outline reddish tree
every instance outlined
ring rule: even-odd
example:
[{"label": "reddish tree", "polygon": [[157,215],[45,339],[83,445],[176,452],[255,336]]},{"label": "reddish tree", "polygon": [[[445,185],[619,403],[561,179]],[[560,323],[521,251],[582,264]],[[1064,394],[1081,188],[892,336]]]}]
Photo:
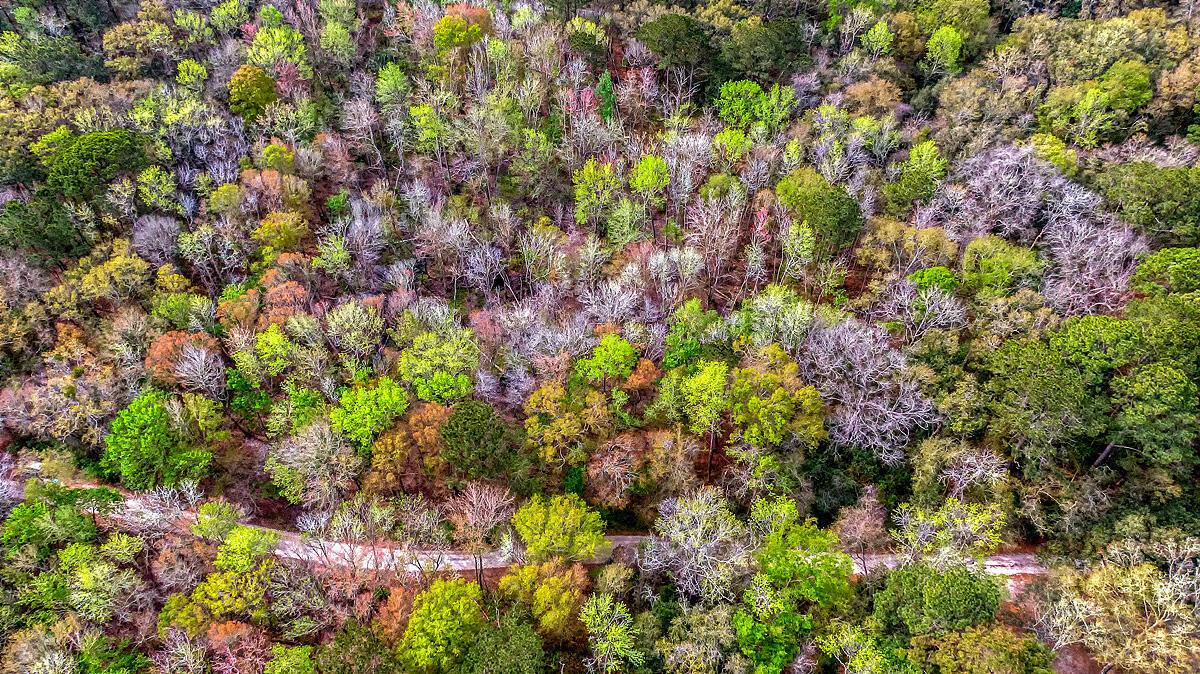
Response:
[{"label": "reddish tree", "polygon": [[215,353],[221,353],[220,342],[214,337],[205,333],[191,333],[183,331],[170,331],[154,342],[149,349],[145,361],[145,368],[152,376],[166,384],[173,385],[177,383],[176,367],[185,348],[190,345]]},{"label": "reddish tree", "polygon": [[310,301],[309,293],[298,283],[294,281],[284,281],[268,286],[266,277],[275,273],[280,280],[283,276],[274,270],[270,270],[264,277],[263,285],[266,289],[263,308],[259,318],[259,326],[264,329],[273,324],[283,325],[292,315],[305,312]]},{"label": "reddish tree", "polygon": [[258,318],[262,295],[258,289],[251,289],[237,297],[220,303],[217,312],[217,321],[228,331],[235,327],[241,327],[250,328],[254,326]]},{"label": "reddish tree", "polygon": [[471,5],[463,3],[446,6],[445,11],[446,15],[456,15],[461,17],[470,24],[479,26],[484,34],[492,34],[494,30],[491,14],[486,8]]},{"label": "reddish tree", "polygon": [[272,657],[269,639],[264,631],[241,622],[229,621],[212,625],[207,631],[206,635],[212,655],[212,668],[214,674],[261,674]]},{"label": "reddish tree", "polygon": [[613,508],[622,508],[629,505],[630,499],[629,491],[640,475],[645,459],[646,440],[643,435],[635,433],[626,433],[619,436],[591,457],[587,467],[587,486],[591,499],[605,506]]}]

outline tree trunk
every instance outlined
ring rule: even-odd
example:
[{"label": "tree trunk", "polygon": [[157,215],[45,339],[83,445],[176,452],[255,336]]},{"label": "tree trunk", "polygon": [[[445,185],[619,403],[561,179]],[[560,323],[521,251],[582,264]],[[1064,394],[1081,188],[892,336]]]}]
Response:
[{"label": "tree trunk", "polygon": [[711,482],[713,459],[713,455],[715,451],[715,430],[711,430],[709,434],[710,438],[709,449],[707,463],[707,474],[706,481]]},{"label": "tree trunk", "polygon": [[1109,455],[1116,446],[1116,440],[1112,440],[1097,458],[1092,465],[1092,468],[1097,468]]}]

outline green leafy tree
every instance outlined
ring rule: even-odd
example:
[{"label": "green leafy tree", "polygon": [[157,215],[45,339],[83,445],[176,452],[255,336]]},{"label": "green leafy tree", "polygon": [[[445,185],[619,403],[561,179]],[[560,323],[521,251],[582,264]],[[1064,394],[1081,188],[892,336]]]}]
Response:
[{"label": "green leafy tree", "polygon": [[884,192],[888,200],[887,214],[893,217],[906,219],[915,204],[920,204],[932,197],[938,184],[945,175],[947,162],[941,155],[933,141],[928,141],[912,147],[907,161],[902,165],[900,181],[885,186]]},{"label": "green leafy tree", "polygon": [[247,51],[247,59],[250,64],[266,71],[273,71],[283,64],[290,64],[295,66],[303,79],[312,78],[312,70],[309,52],[302,34],[290,26],[281,25],[273,26],[269,25],[259,29]]},{"label": "green leafy tree", "polygon": [[200,537],[212,540],[223,541],[237,525],[244,515],[240,509],[233,504],[223,500],[214,500],[202,504],[196,511],[196,524],[192,526],[192,533]]},{"label": "green leafy tree", "polygon": [[1131,284],[1138,292],[1148,295],[1184,294],[1193,293],[1200,290],[1200,248],[1167,248],[1155,252],[1144,259],[1138,267]]},{"label": "green leafy tree", "polygon": [[1033,249],[1018,246],[993,235],[985,235],[972,241],[965,250],[962,263],[963,289],[983,300],[1004,296],[1020,287],[1030,287],[1036,285],[1044,270],[1045,264]]},{"label": "green leafy tree", "polygon": [[1120,164],[1109,164],[1092,178],[1096,188],[1119,214],[1124,221],[1135,226],[1159,245],[1186,246],[1200,246],[1200,201],[1193,196],[1200,192],[1200,167],[1159,167],[1149,162],[1140,161]]},{"label": "green leafy tree", "polygon": [[957,74],[961,69],[960,61],[963,48],[963,42],[960,32],[950,26],[942,26],[935,31],[927,43],[925,57],[920,64],[932,77],[949,74]]},{"label": "green leafy tree", "polygon": [[596,86],[597,96],[600,101],[599,111],[603,120],[609,122],[616,113],[617,105],[617,100],[614,91],[613,82],[610,74],[606,69],[601,75]]},{"label": "green leafy tree", "polygon": [[534,496],[513,515],[512,522],[514,528],[526,546],[526,553],[532,561],[544,561],[557,557],[567,560],[575,561],[587,559],[595,555],[598,550],[607,544],[604,538],[604,524],[599,514],[593,511],[576,494],[567,494],[546,498],[539,494]]},{"label": "green leafy tree", "polygon": [[1126,113],[1131,113],[1149,103],[1153,97],[1151,82],[1151,69],[1147,64],[1139,60],[1123,59],[1111,65],[1101,78],[1099,83],[1100,87],[1108,96],[1109,106],[1114,110]]},{"label": "green leafy tree", "polygon": [[186,87],[194,89],[202,89],[204,83],[208,78],[208,73],[207,69],[203,64],[191,59],[185,59],[179,63],[176,79],[178,83]]},{"label": "green leafy tree", "polygon": [[288,646],[280,644],[273,644],[271,651],[272,659],[266,665],[264,674],[316,674],[316,665],[312,657],[313,646]]},{"label": "green leafy tree", "polygon": [[969,43],[973,50],[983,45],[991,25],[990,4],[985,0],[923,0],[917,4],[915,15],[918,26],[925,35],[934,34],[942,27],[951,27]]},{"label": "green leafy tree", "polygon": [[92,634],[84,637],[79,647],[77,659],[82,674],[135,674],[151,670],[152,662],[147,657],[133,648],[128,640]]},{"label": "green leafy tree", "polygon": [[461,671],[465,674],[542,674],[545,670],[547,657],[543,647],[543,640],[529,624],[511,613],[502,617],[497,627],[491,625],[476,636],[464,658]]},{"label": "green leafy tree", "polygon": [[465,18],[457,14],[446,14],[433,26],[433,43],[439,54],[444,56],[454,50],[468,47],[483,38],[483,31],[480,25],[468,22]]},{"label": "green leafy tree", "polygon": [[846,674],[882,674],[886,672],[909,673],[892,653],[888,649],[881,646],[873,633],[867,629],[838,620],[828,632],[817,637],[815,641],[822,652],[838,663]]},{"label": "green leafy tree", "polygon": [[893,534],[900,552],[911,561],[927,559],[937,564],[950,565],[966,562],[970,558],[980,559],[992,553],[999,545],[1006,518],[999,506],[963,503],[954,498],[949,498],[937,508],[922,508],[906,503],[897,508],[894,518],[898,526]]},{"label": "green leafy tree", "polygon": [[761,361],[748,363],[749,367],[734,370],[730,392],[732,420],[741,431],[743,441],[760,449],[778,446],[787,437],[796,437],[811,447],[825,437],[821,400],[817,389],[800,383],[797,363],[777,345],[772,345],[761,352]]},{"label": "green leafy tree", "polygon": [[1010,340],[1002,345],[986,363],[993,375],[985,387],[990,415],[989,426],[995,437],[1009,437],[1014,453],[1028,476],[1044,474],[1055,466],[1079,466],[1085,459],[1085,442],[1098,436],[1106,427],[1107,400],[1096,392],[1093,377],[1066,358],[1062,352],[1041,341]]},{"label": "green leafy tree", "polygon": [[479,367],[479,349],[474,339],[474,333],[469,329],[460,329],[447,336],[431,332],[419,334],[409,347],[402,351],[396,365],[396,370],[400,378],[413,384],[418,398],[441,404],[450,404],[471,394],[475,387],[470,375]]},{"label": "green leafy tree", "polygon": [[970,570],[964,566],[953,566],[943,569],[911,563],[888,574],[885,587],[874,596],[874,616],[884,632],[905,641],[913,636],[957,630],[993,621],[1003,594],[995,581],[983,572]]},{"label": "green leafy tree", "polygon": [[168,395],[152,390],[138,397],[117,416],[106,439],[106,449],[100,465],[110,474],[119,477],[122,483],[132,489],[145,491],[159,485],[174,485],[183,480],[203,478],[212,459],[209,449],[190,446],[172,429],[166,405]]},{"label": "green leafy tree", "polygon": [[261,68],[247,64],[241,66],[234,74],[229,83],[230,110],[252,122],[272,103],[278,100],[275,81]]},{"label": "green leafy tree", "polygon": [[670,179],[668,165],[664,159],[652,154],[645,154],[631,170],[629,178],[630,188],[639,196],[647,206],[653,204],[657,205],[661,200],[662,193],[668,185]]},{"label": "green leafy tree", "polygon": [[137,173],[145,166],[145,152],[140,138],[129,130],[119,129],[111,131],[101,131],[63,138],[55,150],[44,155],[42,160],[47,169],[46,185],[67,198],[90,199],[105,188],[108,182],[122,173]]},{"label": "green leafy tree", "polygon": [[672,12],[642,25],[635,34],[659,59],[658,67],[663,70],[676,68],[705,70],[711,68],[713,48],[704,24],[685,14],[676,14]]},{"label": "green leafy tree", "polygon": [[645,657],[643,653],[637,649],[637,639],[638,631],[625,605],[608,594],[592,594],[581,611],[581,618],[589,634],[589,643],[592,654],[592,665],[595,670],[606,673],[625,671],[627,664],[635,667],[641,665]]},{"label": "green leafy tree", "polygon": [[594,221],[613,201],[620,186],[620,180],[610,163],[597,162],[594,158],[589,158],[582,168],[574,173],[575,215],[576,222],[581,225]]},{"label": "green leafy tree", "polygon": [[218,550],[214,565],[218,570],[239,573],[250,573],[277,547],[279,535],[270,531],[247,526],[235,526],[227,535]]},{"label": "green leafy tree", "polygon": [[682,382],[682,392],[685,409],[691,431],[698,434],[708,433],[709,439],[709,453],[708,470],[711,475],[712,456],[716,446],[716,438],[722,418],[731,405],[728,382],[729,376],[729,368],[725,363],[718,361],[704,361],[699,364],[698,371]]},{"label": "green leafy tree", "polygon": [[472,400],[465,400],[455,405],[446,423],[442,425],[439,432],[442,442],[440,456],[444,464],[457,475],[468,480],[488,479],[504,473],[504,468],[512,459],[506,424],[494,408],[487,404]]},{"label": "green leafy tree", "polygon": [[765,82],[778,80],[783,73],[796,65],[807,61],[809,57],[801,23],[791,16],[769,20],[753,17],[734,24],[728,38],[721,43],[720,60],[727,64],[732,76]]},{"label": "green leafy tree", "polygon": [[854,566],[848,555],[839,551],[837,537],[819,529],[813,521],[800,522],[795,502],[789,499],[769,501],[759,499],[752,508],[751,525],[762,541],[754,556],[759,568],[744,596],[743,606],[734,617],[733,622],[740,651],[754,663],[756,673],[779,674],[792,662],[805,634],[852,596],[849,581]]},{"label": "green leafy tree", "polygon": [[720,92],[715,103],[719,117],[732,126],[744,129],[748,128],[755,120],[755,105],[759,96],[763,93],[762,89],[757,83],[747,80],[727,81],[721,85]]},{"label": "green leafy tree", "polygon": [[249,12],[241,0],[227,0],[213,7],[209,15],[209,22],[213,29],[222,33],[229,33],[250,21]]},{"label": "green leafy tree", "polygon": [[904,651],[905,658],[925,672],[936,674],[1049,674],[1053,672],[1053,655],[1037,638],[1019,633],[1011,628],[995,624],[970,627],[964,630],[938,635],[923,635],[912,639],[911,646]]},{"label": "green leafy tree", "polygon": [[349,66],[355,57],[357,50],[357,46],[347,26],[343,23],[336,21],[330,21],[322,29],[319,41],[320,46],[335,63],[343,67]]},{"label": "green leafy tree", "polygon": [[896,36],[890,29],[886,20],[881,19],[861,37],[861,46],[875,58],[890,54]]},{"label": "green leafy tree", "polygon": [[379,434],[390,427],[408,408],[408,396],[404,388],[385,375],[371,385],[359,386],[345,390],[340,397],[339,406],[330,411],[330,422],[334,429],[345,435],[362,450],[369,448]]},{"label": "green leafy tree", "polygon": [[590,383],[600,385],[606,390],[610,387],[613,381],[629,378],[638,360],[638,353],[634,346],[618,334],[606,334],[594,349],[590,358],[580,360],[575,367]]},{"label": "green leafy tree", "polygon": [[[752,146],[752,141],[742,129],[735,127],[728,127],[714,136],[712,142],[712,154],[723,170],[729,171],[749,152]],[[708,193],[722,195],[719,190],[710,188]],[[710,183],[706,183],[707,188]]]},{"label": "green leafy tree", "polygon": [[454,671],[471,646],[475,638],[484,628],[487,623],[482,612],[482,596],[478,585],[462,579],[436,580],[432,586],[417,597],[400,644],[401,657],[416,672],[433,672]]},{"label": "green leafy tree", "polygon": [[320,648],[317,657],[316,670],[322,674],[362,674],[367,673],[382,674],[392,672],[425,671],[421,669],[404,669],[403,664],[403,652],[398,658],[394,648],[384,641],[378,628],[374,624],[367,625],[354,621],[349,621],[335,636],[333,642]]},{"label": "green leafy tree", "polygon": [[816,245],[818,256],[829,257],[853,243],[862,227],[863,221],[859,205],[842,187],[832,185],[813,169],[805,167],[797,170],[781,181],[777,189],[778,198],[791,212],[797,222],[805,223],[817,236]]},{"label": "green leafy tree", "polygon": [[568,566],[557,560],[539,564],[531,564],[515,567],[498,582],[500,590],[528,612],[537,622],[538,631],[545,636],[566,641],[577,631],[579,610],[584,601],[588,580],[586,572],[580,564]]},{"label": "green leafy tree", "polygon": [[1200,396],[1195,385],[1184,372],[1167,364],[1153,363],[1136,369],[1127,376],[1116,379],[1113,383],[1115,415],[1113,422],[1115,437],[1108,450],[1118,442],[1132,444],[1136,452],[1136,461],[1145,461],[1153,466],[1171,469],[1181,475],[1190,475],[1195,459],[1195,441],[1200,431]]},{"label": "green leafy tree", "polygon": [[11,555],[29,547],[33,549],[37,558],[46,559],[54,548],[75,543],[89,543],[96,540],[98,533],[96,524],[75,506],[80,497],[79,490],[64,489],[55,485],[35,492],[27,489],[26,502],[17,505],[5,520],[0,533],[0,542]]}]

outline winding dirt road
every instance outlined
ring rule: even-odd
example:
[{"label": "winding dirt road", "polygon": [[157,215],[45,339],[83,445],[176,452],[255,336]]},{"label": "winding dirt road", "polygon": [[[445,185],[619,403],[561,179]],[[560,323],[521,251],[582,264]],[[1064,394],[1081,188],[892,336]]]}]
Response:
[{"label": "winding dirt road", "polygon": [[[366,570],[393,571],[437,570],[444,571],[475,571],[477,556],[462,551],[419,549],[398,545],[370,545],[301,538],[300,533],[254,525],[249,526],[277,535],[278,543],[273,553],[276,557],[324,565],[351,566]],[[1041,575],[1048,572],[1033,553],[994,554],[984,560],[983,568],[989,574],[1008,577]],[[124,508],[108,517],[112,520],[133,523],[146,517],[154,508],[145,496],[104,485],[80,482],[68,486],[79,488],[94,488],[104,486],[119,492],[125,497]],[[901,563],[902,557],[885,551],[853,555],[855,573],[859,574],[883,566],[894,568]],[[599,564],[607,562],[619,548],[632,549],[649,539],[650,535],[614,535],[606,537],[609,545],[586,563]],[[513,563],[501,553],[493,551],[482,555],[479,560],[483,569],[501,569]],[[171,526],[178,533],[191,536],[190,526],[195,522],[195,512],[182,510]],[[9,479],[0,482],[17,493],[23,493],[23,483]]]}]

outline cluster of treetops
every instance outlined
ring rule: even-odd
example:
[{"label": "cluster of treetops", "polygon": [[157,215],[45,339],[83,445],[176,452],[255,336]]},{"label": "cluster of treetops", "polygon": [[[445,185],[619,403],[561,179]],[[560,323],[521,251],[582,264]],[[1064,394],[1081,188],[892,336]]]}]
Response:
[{"label": "cluster of treetops", "polygon": [[[542,672],[1048,674],[1056,658],[1090,658],[1109,671],[1179,674],[1200,670],[1200,492],[1197,488],[1200,382],[1200,20],[1193,3],[1150,0],[749,0],[474,2],[442,6],[431,0],[146,0],[16,0],[0,8],[0,466],[13,478],[0,489],[0,674],[531,673]],[[982,558],[1015,546],[1038,551],[1047,574],[1012,587],[981,570]],[[605,533],[644,535],[609,558]],[[474,573],[446,564],[450,550],[475,557]]]}]

